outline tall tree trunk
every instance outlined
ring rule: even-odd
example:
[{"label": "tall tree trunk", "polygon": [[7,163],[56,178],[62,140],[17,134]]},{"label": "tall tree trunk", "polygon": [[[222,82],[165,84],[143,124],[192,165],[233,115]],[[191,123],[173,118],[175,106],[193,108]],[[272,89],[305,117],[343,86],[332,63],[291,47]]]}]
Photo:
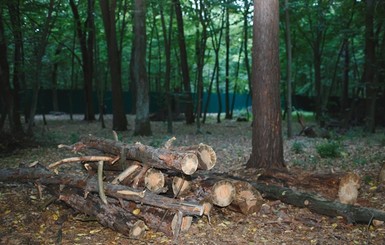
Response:
[{"label": "tall tree trunk", "polygon": [[145,61],[146,53],[146,4],[145,0],[134,0],[134,48],[134,65],[133,70],[134,74],[134,78],[136,85],[136,93],[137,97],[136,104],[136,114],[134,134],[137,135],[152,135],[149,116],[149,87],[147,75],[146,70],[146,59]]},{"label": "tall tree trunk", "polygon": [[14,121],[13,112],[13,101],[11,89],[10,84],[10,77],[9,64],[7,58],[7,42],[5,34],[3,19],[3,12],[0,8],[0,53],[2,54],[0,57],[0,84],[2,89],[0,93],[1,99],[2,104],[4,105],[4,109],[1,121],[0,128],[2,132],[4,125],[5,120],[8,115],[9,124],[12,133],[12,128],[14,124],[13,119]]},{"label": "tall tree trunk", "polygon": [[[248,0],[244,0],[243,24],[243,37],[244,55],[244,59],[245,65],[248,81],[249,95],[252,95],[252,86],[250,66],[249,58],[248,53],[249,55],[248,40],[249,36],[248,32],[249,24],[248,16],[249,14],[250,4]],[[246,100],[245,105],[247,109],[247,116],[249,119],[249,112],[248,108],[249,98],[251,96],[247,96]]]},{"label": "tall tree trunk", "polygon": [[286,107],[287,113],[287,135],[289,139],[292,137],[292,80],[291,76],[292,58],[292,50],[291,37],[290,22],[289,5],[289,1],[285,0],[285,16],[286,38],[286,52],[287,64],[286,68],[287,90],[287,99],[286,103],[287,109]]},{"label": "tall tree trunk", "polygon": [[189,70],[187,54],[185,40],[184,31],[184,27],[182,13],[180,2],[180,0],[173,0],[175,8],[176,18],[178,30],[178,42],[180,51],[181,67],[184,92],[186,99],[185,114],[186,124],[190,124],[194,123],[194,111],[193,113],[194,107],[193,100],[191,90],[191,84]]},{"label": "tall tree trunk", "polygon": [[366,89],[367,89],[366,96],[366,107],[365,130],[372,133],[376,132],[375,131],[375,115],[376,97],[375,74],[375,67],[376,63],[375,58],[375,53],[374,20],[374,7],[377,0],[366,0],[365,27],[365,60],[364,69]]},{"label": "tall tree trunk", "polygon": [[13,125],[14,123],[13,129],[14,133],[23,133],[23,128],[21,122],[20,111],[20,97],[19,95],[21,87],[21,84],[25,77],[24,75],[23,66],[24,56],[23,50],[24,46],[23,43],[21,18],[20,17],[20,1],[9,1],[8,5],[8,9],[10,17],[14,42],[14,53],[13,76],[13,95]]},{"label": "tall tree trunk", "polygon": [[166,61],[165,82],[166,103],[167,111],[167,133],[171,134],[173,132],[172,125],[172,110],[171,89],[170,85],[171,75],[171,35],[172,31],[173,13],[172,9],[171,7],[170,14],[170,20],[169,24],[168,31],[167,30],[162,5],[160,5],[160,11],[162,27],[162,31],[164,40]]},{"label": "tall tree trunk", "polygon": [[[226,16],[225,20],[226,24],[225,31],[225,44],[226,48],[225,69],[225,115],[225,119],[232,119],[232,115],[230,109],[230,104],[229,85],[230,87],[229,73],[230,67],[229,67],[230,47],[230,25],[229,10],[229,6],[227,5],[225,8]],[[230,0],[226,3],[230,5]]]},{"label": "tall tree trunk", "polygon": [[274,0],[264,1],[254,0],[253,42],[252,59],[252,82],[252,95],[253,113],[254,117],[252,133],[252,153],[246,167],[255,168],[274,168],[281,169],[285,167],[283,156],[283,147],[281,125],[280,88],[279,87],[280,80],[279,53],[279,0]]},{"label": "tall tree trunk", "polygon": [[82,25],[78,9],[73,0],[69,0],[69,1],[76,25],[77,36],[79,40],[81,50],[82,58],[82,65],[84,85],[85,103],[85,115],[84,119],[87,121],[91,121],[95,120],[95,117],[93,105],[93,50],[93,43],[94,45],[93,37],[94,37],[93,33],[95,28],[94,23],[94,0],[87,0],[87,20],[85,24],[85,28],[82,28]]},{"label": "tall tree trunk", "polygon": [[200,119],[202,110],[203,84],[203,77],[204,59],[206,47],[207,35],[207,27],[206,20],[205,5],[203,0],[195,0],[195,5],[198,6],[196,11],[199,19],[199,21],[202,27],[202,33],[199,32],[197,28],[196,50],[197,68],[197,110],[196,114],[197,120],[196,124],[197,128],[197,133],[201,133],[201,123]]},{"label": "tall tree trunk", "polygon": [[57,59],[61,52],[63,46],[61,45],[63,44],[58,44],[58,45],[55,51],[54,62],[52,66],[51,79],[52,99],[52,103],[53,111],[59,111],[58,101],[57,86],[57,78],[58,72],[59,62]]},{"label": "tall tree trunk", "polygon": [[112,96],[113,118],[113,129],[117,131],[123,131],[127,130],[127,121],[124,108],[123,94],[122,90],[121,71],[121,59],[119,53],[118,44],[116,34],[115,12],[116,8],[116,0],[100,0],[100,4],[106,37],[108,53],[108,60],[111,80]]},{"label": "tall tree trunk", "polygon": [[33,77],[34,81],[33,84],[33,88],[30,115],[28,123],[28,127],[27,131],[32,136],[33,132],[34,119],[37,108],[38,99],[38,95],[40,88],[40,84],[42,68],[42,60],[48,43],[48,39],[52,25],[53,18],[52,16],[54,4],[54,0],[50,0],[47,16],[43,25],[41,29],[42,30],[39,35],[38,42],[34,48],[35,57],[35,65]]}]

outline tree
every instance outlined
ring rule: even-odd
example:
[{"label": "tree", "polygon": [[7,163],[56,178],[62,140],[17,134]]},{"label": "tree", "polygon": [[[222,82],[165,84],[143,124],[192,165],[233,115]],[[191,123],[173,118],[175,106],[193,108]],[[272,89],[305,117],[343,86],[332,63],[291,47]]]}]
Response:
[{"label": "tree", "polygon": [[375,132],[375,112],[376,98],[377,94],[375,82],[375,66],[376,62],[375,59],[375,46],[374,23],[374,11],[376,0],[366,0],[365,25],[365,56],[364,73],[367,92],[366,119],[365,117],[365,128],[368,132],[373,133]]},{"label": "tree", "polygon": [[146,69],[146,5],[145,0],[135,0],[134,3],[134,44],[133,42],[134,50],[133,67],[134,79],[136,87],[136,115],[135,124],[134,135],[152,135],[149,116],[149,87]]},{"label": "tree", "polygon": [[183,20],[181,7],[180,0],[172,0],[175,7],[176,19],[178,30],[178,41],[180,52],[181,66],[182,78],[183,82],[184,92],[186,96],[186,105],[185,110],[186,124],[190,124],[194,123],[194,111],[193,113],[194,108],[191,90],[190,76],[189,72],[188,59],[185,40]]},{"label": "tree", "polygon": [[100,4],[106,37],[108,53],[108,60],[111,79],[112,95],[113,119],[113,129],[118,131],[122,131],[127,130],[127,120],[125,114],[123,96],[122,90],[121,73],[121,61],[116,34],[115,15],[116,4],[116,0],[100,0]]},{"label": "tree", "polygon": [[3,106],[0,124],[0,130],[3,130],[5,120],[8,115],[8,118],[10,127],[14,126],[13,119],[14,119],[13,114],[13,100],[10,85],[10,79],[9,64],[7,58],[7,41],[5,35],[3,20],[3,12],[0,7],[0,53],[2,54],[0,57],[0,84],[1,86],[0,101]]},{"label": "tree", "polygon": [[19,95],[22,81],[24,81],[24,66],[23,68],[24,60],[24,48],[22,32],[22,28],[20,8],[20,1],[8,1],[8,10],[10,17],[10,19],[14,42],[14,51],[13,74],[13,110],[13,129],[14,133],[18,132],[23,134],[23,128],[21,123],[20,114],[20,97]]},{"label": "tree", "polygon": [[32,129],[34,124],[34,118],[36,113],[38,101],[38,96],[41,84],[42,73],[43,61],[43,57],[45,53],[48,42],[48,38],[50,34],[52,27],[53,23],[54,1],[50,0],[49,2],[47,15],[41,28],[41,33],[40,31],[36,33],[36,42],[34,48],[34,63],[35,65],[33,73],[33,85],[32,98],[27,131],[30,135],[34,134]]},{"label": "tree", "polygon": [[253,40],[252,61],[252,108],[254,116],[252,134],[252,153],[246,167],[255,168],[276,168],[280,169],[285,167],[283,156],[283,148],[281,124],[281,115],[279,85],[280,78],[279,55],[279,0],[274,0],[264,1],[254,0]]},{"label": "tree", "polygon": [[285,37],[286,41],[286,48],[287,64],[286,68],[287,90],[287,103],[286,101],[287,106],[286,111],[287,109],[287,134],[288,138],[292,138],[292,92],[291,79],[292,53],[291,41],[290,24],[289,4],[288,0],[285,0],[285,21],[286,33]]},{"label": "tree", "polygon": [[87,0],[87,18],[83,28],[82,25],[78,8],[75,4],[74,0],[69,0],[70,6],[73,13],[74,18],[76,27],[77,36],[79,40],[81,50],[82,60],[82,66],[84,83],[85,103],[85,120],[90,121],[95,120],[95,116],[93,106],[93,97],[92,95],[93,79],[94,41],[95,34],[94,36],[93,32],[95,31],[94,20],[94,0]]}]

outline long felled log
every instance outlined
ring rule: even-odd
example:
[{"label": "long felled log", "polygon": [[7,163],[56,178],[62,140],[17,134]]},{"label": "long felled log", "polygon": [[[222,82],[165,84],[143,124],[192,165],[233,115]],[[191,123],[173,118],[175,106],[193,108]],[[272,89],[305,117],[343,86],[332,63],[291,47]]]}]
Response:
[{"label": "long felled log", "polygon": [[[98,192],[98,186],[96,180],[93,178],[88,180],[80,177],[62,174],[57,175],[41,167],[37,166],[34,168],[3,169],[0,172],[0,181],[27,182],[35,181],[40,184],[47,185],[64,185],[82,189],[86,192]],[[174,212],[179,211],[185,215],[202,216],[203,212],[203,206],[192,202],[185,202],[163,196],[157,195],[147,191],[142,191],[142,192],[130,187],[119,185],[115,185],[107,183],[104,187],[106,195],[114,198],[128,200],[170,210]]]},{"label": "long felled log", "polygon": [[125,155],[126,159],[135,160],[156,168],[165,169],[172,169],[181,171],[186,174],[189,175],[193,174],[198,168],[198,158],[195,154],[190,152],[184,153],[161,148],[156,148],[138,143],[131,145],[116,141],[98,138],[93,136],[86,136],[81,139],[81,144],[76,144],[76,150],[80,150],[83,146],[95,149],[117,156]]},{"label": "long felled log", "polygon": [[117,205],[105,204],[97,197],[91,194],[85,198],[79,193],[75,190],[67,190],[60,194],[59,199],[63,201],[73,208],[81,212],[91,216],[95,217],[99,223],[116,231],[124,235],[134,238],[139,238],[144,235],[145,230],[145,226],[143,221],[138,217],[127,211]]},{"label": "long felled log", "polygon": [[378,220],[385,221],[385,212],[380,210],[371,208],[356,206],[328,200],[309,193],[299,192],[289,188],[259,183],[250,183],[256,188],[267,198],[272,199],[277,199],[292,205],[303,208],[307,208],[313,212],[324,215],[333,217],[340,216],[344,217],[350,223],[363,223],[368,224],[374,220]]}]

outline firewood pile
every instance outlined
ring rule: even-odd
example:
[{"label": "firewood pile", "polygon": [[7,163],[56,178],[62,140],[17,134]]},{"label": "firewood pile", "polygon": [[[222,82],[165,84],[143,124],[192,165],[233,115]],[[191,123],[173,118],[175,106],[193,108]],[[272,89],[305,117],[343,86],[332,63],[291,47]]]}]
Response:
[{"label": "firewood pile", "polygon": [[[135,238],[142,237],[147,228],[162,232],[168,236],[178,237],[179,233],[188,231],[192,223],[193,217],[199,217],[207,216],[210,223],[210,212],[213,207],[227,208],[247,215],[259,211],[263,202],[263,198],[254,186],[244,181],[222,178],[208,173],[216,164],[216,155],[212,147],[204,144],[182,147],[173,147],[172,143],[176,138],[169,139],[161,149],[139,143],[128,144],[115,140],[104,139],[91,136],[85,136],[77,143],[71,146],[59,145],[59,148],[69,149],[78,156],[64,159],[49,165],[47,169],[40,169],[37,174],[24,174],[24,179],[33,179],[38,186],[61,186],[60,190],[56,190],[60,200],[77,210],[88,215],[96,217],[99,223],[125,235]],[[84,165],[85,171],[83,177],[61,166],[80,162]]]}]

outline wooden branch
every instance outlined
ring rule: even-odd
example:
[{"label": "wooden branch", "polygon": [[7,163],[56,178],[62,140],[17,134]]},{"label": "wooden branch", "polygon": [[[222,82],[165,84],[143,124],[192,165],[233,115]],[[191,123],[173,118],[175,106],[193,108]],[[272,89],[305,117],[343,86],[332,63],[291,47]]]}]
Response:
[{"label": "wooden branch", "polygon": [[63,159],[49,165],[48,168],[52,169],[56,168],[60,165],[67,163],[78,162],[92,162],[105,161],[111,163],[115,160],[115,158],[104,156],[83,156],[79,157],[74,157]]},{"label": "wooden branch", "polygon": [[85,145],[90,148],[96,149],[119,157],[123,148],[126,154],[126,159],[135,160],[151,166],[156,168],[165,169],[172,169],[181,171],[186,174],[189,175],[193,174],[198,168],[198,159],[196,155],[192,153],[180,153],[178,152],[160,148],[159,149],[139,143],[137,143],[130,145],[106,139],[97,138],[92,136],[86,136],[81,139],[81,143]]},{"label": "wooden branch", "polygon": [[124,179],[136,171],[140,166],[139,164],[134,164],[130,166],[115,178],[111,183],[113,184],[117,184],[121,183]]},{"label": "wooden branch", "polygon": [[370,224],[374,219],[377,220],[385,221],[385,212],[377,209],[343,204],[339,202],[327,200],[323,198],[309,193],[299,192],[288,188],[258,183],[250,183],[256,188],[267,198],[272,199],[277,199],[281,201],[298,207],[307,208],[313,212],[331,217],[342,216],[350,223],[361,223]]}]

